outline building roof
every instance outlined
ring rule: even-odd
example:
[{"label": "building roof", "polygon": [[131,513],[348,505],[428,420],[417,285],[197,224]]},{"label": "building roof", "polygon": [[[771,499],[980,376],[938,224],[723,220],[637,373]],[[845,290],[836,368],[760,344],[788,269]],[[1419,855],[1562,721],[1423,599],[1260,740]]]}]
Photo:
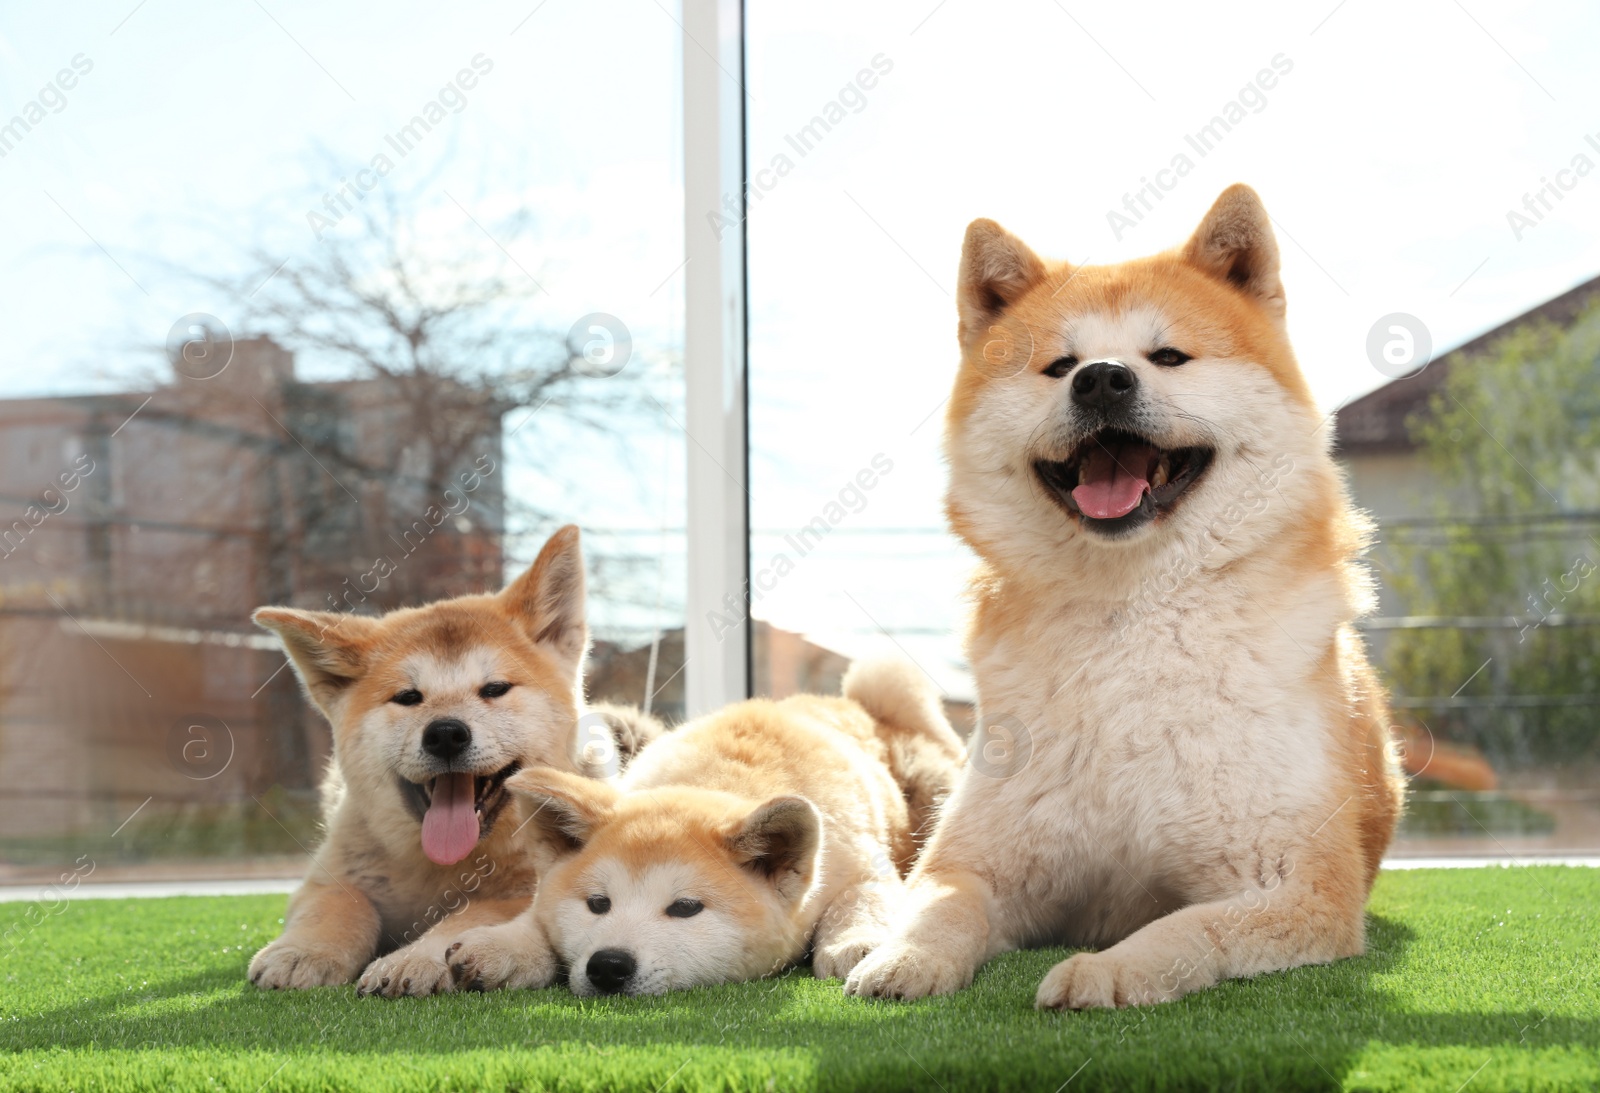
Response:
[{"label": "building roof", "polygon": [[1566,326],[1591,302],[1600,297],[1600,275],[1504,322],[1435,359],[1420,372],[1388,383],[1344,406],[1335,414],[1335,448],[1342,456],[1408,451],[1416,447],[1406,424],[1412,414],[1426,409],[1433,394],[1442,387],[1449,374],[1462,360],[1487,348],[1492,342],[1522,325],[1541,320]]}]

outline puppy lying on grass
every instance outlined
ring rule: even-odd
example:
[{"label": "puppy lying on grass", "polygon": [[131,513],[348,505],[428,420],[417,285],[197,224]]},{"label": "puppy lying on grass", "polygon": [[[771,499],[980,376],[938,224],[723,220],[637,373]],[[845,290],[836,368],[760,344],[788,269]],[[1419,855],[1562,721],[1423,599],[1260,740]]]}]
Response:
[{"label": "puppy lying on grass", "polygon": [[[276,607],[259,609],[254,621],[278,634],[309,697],[333,727],[334,754],[323,799],[327,831],[306,880],[290,901],[284,933],[251,960],[249,980],[267,990],[360,982],[362,993],[425,994],[451,987],[443,952],[463,929],[512,918],[528,906],[535,886],[535,870],[514,833],[526,816],[523,801],[505,790],[506,779],[527,766],[555,767],[578,779],[597,770],[579,751],[578,724],[583,708],[582,669],[588,638],[584,617],[584,571],[576,526],[557,531],[529,570],[499,594],[459,597],[377,618]],[[620,708],[597,708],[596,729],[625,756],[661,729],[651,718]]]},{"label": "puppy lying on grass", "polygon": [[615,787],[549,768],[524,770],[506,781],[507,790],[526,799],[532,818],[525,833],[542,880],[532,907],[510,923],[470,930],[446,953],[458,988],[547,987],[564,967],[575,994],[646,994],[768,975],[801,960],[812,945],[816,976],[841,979],[886,936],[921,832],[956,776],[964,753],[934,694],[914,667],[888,660],[854,665],[844,681],[844,698],[806,696],[742,702],[664,735],[645,748]]}]

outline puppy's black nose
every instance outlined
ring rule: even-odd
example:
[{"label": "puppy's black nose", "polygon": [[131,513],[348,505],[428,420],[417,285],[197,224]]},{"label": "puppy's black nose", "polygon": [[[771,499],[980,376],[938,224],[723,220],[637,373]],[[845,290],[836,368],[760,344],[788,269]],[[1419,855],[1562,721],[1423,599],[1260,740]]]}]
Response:
[{"label": "puppy's black nose", "polygon": [[471,743],[471,730],[465,723],[457,719],[441,719],[431,722],[425,729],[422,738],[422,747],[428,753],[441,759],[450,760],[460,754]]},{"label": "puppy's black nose", "polygon": [[622,990],[635,973],[637,967],[635,958],[629,951],[618,949],[604,949],[595,952],[588,960],[586,970],[589,980],[601,993],[613,994]]},{"label": "puppy's black nose", "polygon": [[1138,387],[1137,377],[1129,368],[1115,361],[1097,361],[1074,373],[1071,386],[1074,403],[1087,409],[1108,410],[1129,399]]}]

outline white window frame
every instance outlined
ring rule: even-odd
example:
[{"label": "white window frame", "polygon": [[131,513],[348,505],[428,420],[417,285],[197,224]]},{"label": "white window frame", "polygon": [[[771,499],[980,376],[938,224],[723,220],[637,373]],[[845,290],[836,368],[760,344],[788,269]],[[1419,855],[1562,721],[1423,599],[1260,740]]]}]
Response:
[{"label": "white window frame", "polygon": [[[682,0],[686,287],[685,351],[687,475],[687,591],[685,625],[685,715],[694,717],[750,695],[752,673],[749,604],[748,379],[747,275],[745,223],[742,214],[745,193],[744,24],[743,0]],[[737,213],[723,204],[730,194]]]}]

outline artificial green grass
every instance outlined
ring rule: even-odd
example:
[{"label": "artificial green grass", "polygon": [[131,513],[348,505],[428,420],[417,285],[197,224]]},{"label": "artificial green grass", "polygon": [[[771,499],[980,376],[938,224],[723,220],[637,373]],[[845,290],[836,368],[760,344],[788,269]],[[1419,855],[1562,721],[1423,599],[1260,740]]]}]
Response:
[{"label": "artificial green grass", "polygon": [[[0,964],[0,1088],[34,1090],[168,1088],[283,1092],[343,1088],[500,1090],[913,1089],[943,1090],[1246,1089],[1568,1090],[1600,1088],[1600,869],[1543,867],[1385,873],[1370,904],[1368,956],[1327,967],[1306,968],[1225,984],[1168,1005],[1120,1012],[1038,1013],[1031,1007],[1037,982],[1066,950],[1008,954],[985,967],[972,988],[954,997],[909,1004],[863,1002],[800,969],[773,980],[647,998],[580,1000],[559,989],[400,1000],[356,999],[352,987],[263,994],[244,981],[249,956],[278,932],[283,903],[279,896],[78,902],[8,939],[19,942]],[[0,928],[23,918],[23,905],[0,905]]]}]

